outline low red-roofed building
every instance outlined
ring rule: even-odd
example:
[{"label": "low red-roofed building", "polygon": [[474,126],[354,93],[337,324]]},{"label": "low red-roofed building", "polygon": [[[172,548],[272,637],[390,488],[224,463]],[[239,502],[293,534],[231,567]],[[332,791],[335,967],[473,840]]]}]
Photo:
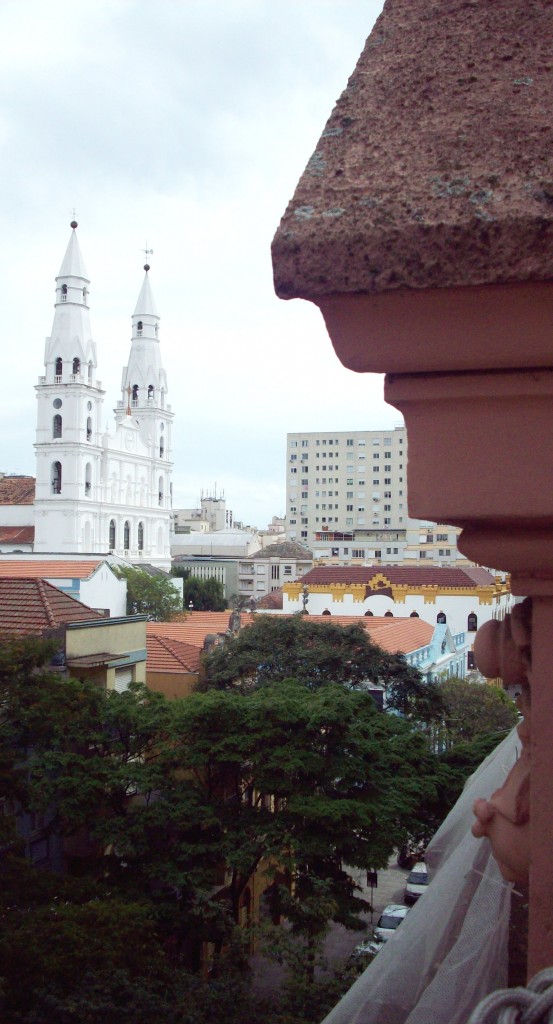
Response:
[{"label": "low red-roofed building", "polygon": [[147,636],[147,653],[146,682],[149,688],[172,699],[188,696],[192,692],[198,681],[200,668],[201,647],[166,636],[157,635],[150,631]]},{"label": "low red-roofed building", "polygon": [[0,633],[7,635],[40,635],[58,640],[59,646],[54,665],[60,670],[66,667],[68,673],[76,678],[92,680],[104,689],[125,690],[131,682],[146,682],[146,659],[145,616],[108,617],[71,596],[41,578],[11,577],[0,577]]},{"label": "low red-roofed building", "polygon": [[34,535],[34,516],[35,478],[30,476],[10,475],[0,475],[0,552],[29,552],[33,551]]},{"label": "low red-roofed building", "polygon": [[126,582],[118,578],[108,562],[100,557],[87,558],[60,558],[29,555],[22,557],[13,554],[0,557],[0,578],[19,578],[23,577],[47,580],[65,593],[81,601],[88,606],[118,617],[126,615]]},{"label": "low red-roofed building", "polygon": [[512,598],[508,583],[480,567],[402,566],[316,566],[299,581],[283,584],[283,608],[286,613],[301,611],[307,587],[307,609],[311,615],[325,612],[333,616],[382,616],[407,618],[416,616],[433,625],[447,625],[458,649],[466,649],[466,663],[460,675],[473,668],[472,644],[477,628],[491,618],[502,619],[512,606]]}]

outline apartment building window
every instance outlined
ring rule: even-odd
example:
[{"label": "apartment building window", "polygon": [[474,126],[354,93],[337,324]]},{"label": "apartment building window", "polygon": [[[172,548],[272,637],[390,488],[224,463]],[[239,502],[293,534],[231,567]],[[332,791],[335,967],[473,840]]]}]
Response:
[{"label": "apartment building window", "polygon": [[303,499],[307,499],[308,497],[308,492],[306,491],[302,491],[301,494],[301,498]]},{"label": "apartment building window", "polygon": [[346,518],[346,525],[350,526],[353,525],[353,518]]},{"label": "apartment building window", "polygon": [[385,464],[384,467],[384,471],[387,472],[391,472],[392,466],[391,468],[391,464]]},{"label": "apartment building window", "polygon": [[305,539],[307,538],[308,534],[307,530],[302,530],[301,533],[301,537]]},{"label": "apartment building window", "polygon": [[379,459],[380,455],[379,453],[373,453],[373,460],[375,460]]},{"label": "apartment building window", "polygon": [[309,441],[307,440],[302,440],[301,445],[302,443],[302,447],[308,447],[309,443]]},{"label": "apartment building window", "polygon": [[349,499],[351,498],[352,499],[354,495],[353,491],[347,491],[346,494],[346,498]]},{"label": "apartment building window", "polygon": [[353,511],[353,506],[352,504],[348,504],[346,507],[346,511]]},{"label": "apartment building window", "polygon": [[392,496],[391,491],[385,491],[384,493],[384,497],[385,499],[393,497]]},{"label": "apartment building window", "polygon": [[427,553],[425,550],[421,550],[420,552],[419,550],[419,557],[422,559],[426,559],[427,555]]},{"label": "apartment building window", "polygon": [[[301,486],[307,486],[309,482],[309,480],[305,478],[302,478],[301,482]],[[305,467],[303,467],[303,472],[307,472],[307,468]]]},{"label": "apartment building window", "polygon": [[285,565],[283,571],[284,575],[291,575],[292,573],[292,566],[290,565]]},{"label": "apartment building window", "polygon": [[372,483],[374,487],[375,486],[379,486],[379,479],[373,479]]},{"label": "apartment building window", "polygon": [[434,539],[433,534],[427,534],[425,540],[426,543],[433,543]]},{"label": "apartment building window", "polygon": [[358,482],[358,486],[365,486],[365,480],[363,479],[359,479]]},{"label": "apartment building window", "polygon": [[447,542],[448,538],[448,534],[437,534],[436,537],[437,542]]},{"label": "apartment building window", "polygon": [[365,556],[365,549],[352,549],[352,557],[355,558],[364,558]]},{"label": "apartment building window", "polygon": [[308,453],[302,453],[301,458],[302,461],[304,461],[308,459]]},{"label": "apartment building window", "polygon": [[392,481],[391,482],[391,478],[384,478],[384,484],[387,485],[391,485]]},{"label": "apartment building window", "polygon": [[385,504],[384,507],[384,511],[386,512],[391,511],[391,505],[387,504]]},{"label": "apartment building window", "polygon": [[290,462],[298,461],[297,460],[297,454],[292,454],[290,457]]},{"label": "apartment building window", "polygon": [[326,503],[322,503],[321,508],[324,510],[326,510],[327,506]]},{"label": "apartment building window", "polygon": [[333,439],[329,439],[329,445],[333,445]]},{"label": "apartment building window", "polygon": [[382,556],[382,551],[380,550],[375,550],[374,555],[377,558],[381,558]]},{"label": "apartment building window", "polygon": [[352,439],[347,439],[346,442],[346,446],[349,447],[353,447],[354,443],[354,440]]},{"label": "apartment building window", "polygon": [[316,442],[316,446],[320,446],[320,439],[317,439]]},{"label": "apartment building window", "polygon": [[291,506],[290,508],[290,512],[292,513],[296,513],[297,511],[297,507],[295,506]]},{"label": "apartment building window", "polygon": [[391,523],[391,518],[388,517],[387,519],[385,516],[384,521],[384,525],[390,525]]},{"label": "apartment building window", "polygon": [[308,525],[308,518],[306,517],[302,517],[301,520],[302,525]]},{"label": "apartment building window", "polygon": [[291,474],[297,474],[297,469],[296,467],[292,467],[290,470]]},{"label": "apartment building window", "polygon": [[347,485],[352,486],[354,481],[352,476],[351,478],[347,478],[347,482],[346,480]]},{"label": "apartment building window", "polygon": [[374,440],[372,442],[373,446],[377,446],[380,445],[380,440],[378,439],[372,439]]},{"label": "apartment building window", "polygon": [[391,445],[392,441],[391,437],[386,437],[388,438],[384,438],[384,445],[387,446]]},{"label": "apartment building window", "polygon": [[358,506],[358,507],[357,511],[361,513],[366,511],[364,506]]},{"label": "apartment building window", "polygon": [[324,438],[322,442],[323,446],[327,444],[326,438],[325,440]]},{"label": "apartment building window", "polygon": [[290,525],[296,525],[297,520],[295,519],[297,518],[290,518],[289,523],[290,521]]},{"label": "apartment building window", "polygon": [[291,448],[295,448],[299,445],[298,444],[297,440],[294,440],[290,441],[290,446]]}]

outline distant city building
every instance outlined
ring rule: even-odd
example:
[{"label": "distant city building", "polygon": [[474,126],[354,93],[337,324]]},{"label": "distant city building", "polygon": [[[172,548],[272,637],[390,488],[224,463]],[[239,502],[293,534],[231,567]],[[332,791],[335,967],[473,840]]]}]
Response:
[{"label": "distant city building", "polygon": [[407,485],[407,440],[405,426],[397,426],[388,430],[289,433],[287,437],[286,516],[286,537],[306,544],[312,549],[315,560],[333,564],[411,564],[421,559],[436,564],[466,565],[471,564],[457,549],[458,528],[423,522],[409,517]]},{"label": "distant city building", "polygon": [[193,532],[200,532],[207,533],[233,528],[233,511],[227,509],[224,494],[219,497],[201,494],[200,507],[175,509],[172,514],[173,529],[172,546],[176,543],[174,535]]}]

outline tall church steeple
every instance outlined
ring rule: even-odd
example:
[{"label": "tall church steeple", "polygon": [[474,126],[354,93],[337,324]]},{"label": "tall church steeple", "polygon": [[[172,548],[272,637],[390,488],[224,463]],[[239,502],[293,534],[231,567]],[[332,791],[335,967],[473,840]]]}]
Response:
[{"label": "tall church steeple", "polygon": [[128,365],[123,369],[122,380],[122,391],[123,407],[132,409],[132,414],[139,419],[141,414],[147,409],[165,409],[165,404],[167,389],[167,377],[162,365],[159,338],[159,318],[152,294],[148,272],[150,268],[147,263],[144,267],[145,276],[132,318],[132,327],[131,348]]},{"label": "tall church steeple", "polygon": [[96,350],[91,334],[88,300],[90,283],[79,246],[76,232],[77,222],[71,221],[72,233],[56,281],[56,295],[54,319],[51,336],[46,339],[45,354],[46,383],[68,383],[77,376],[86,377],[87,383],[92,383],[97,365]]}]

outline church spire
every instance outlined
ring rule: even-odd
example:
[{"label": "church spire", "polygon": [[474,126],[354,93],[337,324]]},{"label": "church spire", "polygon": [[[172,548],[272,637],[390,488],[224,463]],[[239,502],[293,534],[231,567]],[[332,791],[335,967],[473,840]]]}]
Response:
[{"label": "church spire", "polygon": [[76,231],[78,224],[74,219],[71,224],[72,231],[64,258],[57,279],[70,277],[84,280],[88,284],[90,283],[79,246]]},{"label": "church spire", "polygon": [[151,408],[164,408],[167,389],[167,381],[165,372],[162,366],[159,339],[159,320],[149,280],[149,264],[144,265],[145,275],[132,319],[132,329],[131,348],[128,365],[124,368],[122,378],[122,399],[126,407],[130,387],[131,407],[134,416],[140,409]]},{"label": "church spire", "polygon": [[47,382],[52,383],[61,376],[63,383],[68,382],[70,377],[86,375],[88,383],[92,383],[96,364],[96,351],[91,335],[89,311],[89,280],[76,234],[77,223],[74,219],[71,223],[72,230],[56,281],[55,310],[51,336],[46,339],[45,352],[45,365]]}]

